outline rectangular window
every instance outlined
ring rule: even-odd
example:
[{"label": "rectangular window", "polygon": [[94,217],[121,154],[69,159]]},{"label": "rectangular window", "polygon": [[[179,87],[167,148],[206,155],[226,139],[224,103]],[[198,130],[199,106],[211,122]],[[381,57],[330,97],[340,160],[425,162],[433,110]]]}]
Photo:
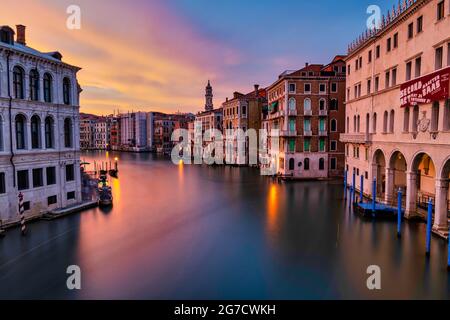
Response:
[{"label": "rectangular window", "polygon": [[27,201],[23,203],[24,211],[29,211],[30,209],[30,201]]},{"label": "rectangular window", "polygon": [[324,84],[320,84],[319,87],[319,92],[322,93],[326,93],[326,85]]},{"label": "rectangular window", "polygon": [[54,167],[50,167],[46,168],[46,175],[47,185],[52,185],[56,184],[56,168]]},{"label": "rectangular window", "polygon": [[33,180],[33,188],[43,187],[43,169],[41,168],[37,168],[39,169],[34,169],[32,170]]},{"label": "rectangular window", "polygon": [[319,152],[325,152],[325,139],[321,138],[319,141]]},{"label": "rectangular window", "polygon": [[311,93],[311,84],[307,83],[305,84],[304,85],[304,92],[307,93]]},{"label": "rectangular window", "polygon": [[377,45],[376,48],[376,57],[377,59],[380,58],[380,52],[381,50],[380,45]]},{"label": "rectangular window", "polygon": [[438,47],[440,48],[436,48],[435,53],[435,70],[438,70],[442,68],[443,66],[443,47]]},{"label": "rectangular window", "polygon": [[375,79],[375,84],[374,91],[377,92],[378,92],[379,88],[379,76],[376,76]]},{"label": "rectangular window", "polygon": [[415,63],[415,76],[416,78],[421,76],[421,57],[417,57],[419,58],[416,58]]},{"label": "rectangular window", "polygon": [[450,66],[450,43],[448,43],[447,46],[447,66]]},{"label": "rectangular window", "polygon": [[388,38],[387,41],[387,52],[390,52],[391,50],[391,42],[392,42],[391,38]]},{"label": "rectangular window", "polygon": [[330,142],[330,151],[337,151],[337,141],[334,141],[334,140]]},{"label": "rectangular window", "polygon": [[444,5],[445,1],[444,0],[440,2],[439,2],[437,6],[437,19],[438,21],[443,19],[445,15],[444,9]]},{"label": "rectangular window", "polygon": [[359,67],[362,68],[363,58],[361,57],[359,57]]},{"label": "rectangular window", "polygon": [[71,200],[75,199],[75,193],[73,190],[72,192],[68,192],[67,195],[67,200]]},{"label": "rectangular window", "polygon": [[396,83],[397,79],[397,70],[395,67],[392,71],[392,86],[394,86],[398,83]]},{"label": "rectangular window", "polygon": [[419,33],[423,31],[423,16],[420,16],[417,20],[417,33]]},{"label": "rectangular window", "polygon": [[304,130],[307,131],[311,131],[311,124],[310,119],[304,119]]},{"label": "rectangular window", "polygon": [[2,194],[6,193],[6,185],[5,174],[4,172],[0,172],[0,194]]},{"label": "rectangular window", "polygon": [[371,94],[371,81],[369,78],[367,81],[367,93],[368,95]]},{"label": "rectangular window", "polygon": [[66,181],[74,181],[74,165],[72,164],[68,165],[66,165]]},{"label": "rectangular window", "polygon": [[296,85],[294,84],[289,84],[289,92],[291,93],[295,93],[296,91]]},{"label": "rectangular window", "polygon": [[321,118],[320,117],[319,124],[319,131],[323,131],[322,132],[326,130],[325,125],[325,119]]},{"label": "rectangular window", "polygon": [[48,204],[49,206],[57,203],[57,196],[56,195],[48,197]]},{"label": "rectangular window", "polygon": [[330,166],[331,170],[336,170],[337,168],[337,162],[336,158],[331,158],[330,161]]},{"label": "rectangular window", "polygon": [[310,152],[310,140],[309,138],[305,138],[304,143],[304,152]]},{"label": "rectangular window", "polygon": [[351,65],[348,65],[347,71],[348,69],[348,75],[352,74],[351,73]]},{"label": "rectangular window", "polygon": [[331,92],[336,93],[337,91],[337,83],[332,83],[331,86]]},{"label": "rectangular window", "polygon": [[371,63],[372,61],[372,51],[371,49],[368,53],[368,62]]},{"label": "rectangular window", "polygon": [[289,151],[291,152],[295,152],[295,139],[290,139],[289,142]]},{"label": "rectangular window", "polygon": [[411,80],[412,76],[412,63],[411,61],[406,64],[406,81],[407,81]]},{"label": "rectangular window", "polygon": [[388,70],[385,74],[385,88],[389,88],[390,84],[390,73]]},{"label": "rectangular window", "polygon": [[394,33],[393,41],[393,45],[394,49],[397,48],[398,48],[398,33],[396,33],[395,35]]},{"label": "rectangular window", "polygon": [[412,23],[411,22],[408,26],[408,39],[412,39],[414,34],[414,24]]},{"label": "rectangular window", "polygon": [[25,190],[29,189],[29,181],[28,170],[20,170],[17,172],[17,176],[18,190]]}]

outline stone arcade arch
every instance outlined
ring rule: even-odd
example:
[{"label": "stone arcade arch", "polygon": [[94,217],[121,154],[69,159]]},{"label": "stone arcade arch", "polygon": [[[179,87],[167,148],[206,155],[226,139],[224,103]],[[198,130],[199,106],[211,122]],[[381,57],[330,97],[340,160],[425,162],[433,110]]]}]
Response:
[{"label": "stone arcade arch", "polygon": [[436,179],[436,190],[435,215],[435,219],[433,229],[437,232],[441,234],[448,234],[448,221],[450,210],[450,194],[449,190],[450,172],[450,157],[445,160],[443,164],[442,169]]},{"label": "stone arcade arch", "polygon": [[410,169],[407,173],[407,190],[406,213],[407,217],[422,216],[426,216],[425,212],[429,198],[431,199],[434,205],[435,201],[435,183],[436,171],[434,163],[431,157],[426,152],[418,152],[413,158],[410,167]]},{"label": "stone arcade arch", "polygon": [[395,206],[397,202],[397,193],[399,189],[401,189],[405,198],[406,196],[407,167],[407,162],[405,156],[401,152],[397,150],[392,153],[389,160],[389,165],[386,170],[386,193],[385,202]]},{"label": "stone arcade arch", "polygon": [[381,149],[377,149],[374,153],[373,155],[372,168],[372,178],[377,180],[377,197],[383,199],[385,198],[386,184],[386,159],[384,153]]}]

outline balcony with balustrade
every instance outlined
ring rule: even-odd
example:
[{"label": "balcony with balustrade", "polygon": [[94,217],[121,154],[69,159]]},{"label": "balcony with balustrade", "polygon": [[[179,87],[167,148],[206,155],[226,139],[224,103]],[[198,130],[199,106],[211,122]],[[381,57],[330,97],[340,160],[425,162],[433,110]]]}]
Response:
[{"label": "balcony with balustrade", "polygon": [[372,141],[372,134],[366,133],[345,133],[340,135],[340,141],[344,143],[364,144],[370,144]]}]

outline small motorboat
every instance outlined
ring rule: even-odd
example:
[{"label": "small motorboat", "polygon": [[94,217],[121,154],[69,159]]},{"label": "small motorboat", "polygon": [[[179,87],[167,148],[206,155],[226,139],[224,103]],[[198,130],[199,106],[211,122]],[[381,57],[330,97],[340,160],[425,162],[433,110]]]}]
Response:
[{"label": "small motorboat", "polygon": [[110,206],[113,204],[113,200],[112,191],[111,187],[107,185],[106,175],[101,177],[100,185],[98,189],[99,199],[98,197],[98,202],[99,206],[103,207]]}]

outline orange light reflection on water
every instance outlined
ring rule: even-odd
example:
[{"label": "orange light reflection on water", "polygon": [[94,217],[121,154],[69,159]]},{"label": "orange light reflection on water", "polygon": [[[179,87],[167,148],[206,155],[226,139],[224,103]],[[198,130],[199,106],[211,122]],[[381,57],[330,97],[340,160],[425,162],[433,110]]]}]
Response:
[{"label": "orange light reflection on water", "polygon": [[278,191],[279,186],[275,184],[271,184],[268,194],[267,203],[267,228],[270,235],[274,235],[277,232],[278,228],[278,220],[279,198],[279,189]]}]

